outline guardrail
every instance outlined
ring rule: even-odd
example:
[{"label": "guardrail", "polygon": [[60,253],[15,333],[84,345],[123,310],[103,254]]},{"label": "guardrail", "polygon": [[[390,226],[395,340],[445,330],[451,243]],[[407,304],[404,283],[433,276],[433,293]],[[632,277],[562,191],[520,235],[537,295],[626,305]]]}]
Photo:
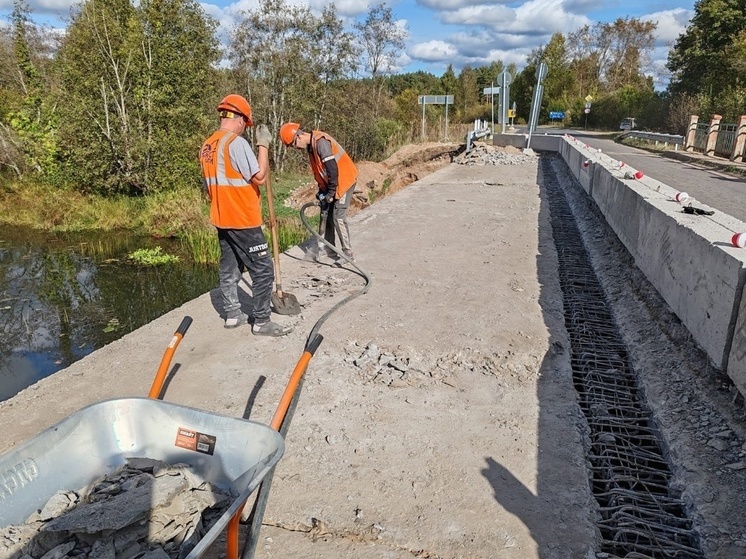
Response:
[{"label": "guardrail", "polygon": [[465,152],[467,153],[470,151],[473,141],[479,138],[490,134],[490,129],[477,129],[479,130],[474,130],[468,133],[466,137],[466,148]]},{"label": "guardrail", "polygon": [[669,143],[674,146],[674,151],[678,151],[678,146],[684,146],[684,136],[646,132],[642,131],[631,130],[624,133],[623,136],[643,139],[655,142],[656,146],[660,143],[664,143],[664,147],[667,148]]}]

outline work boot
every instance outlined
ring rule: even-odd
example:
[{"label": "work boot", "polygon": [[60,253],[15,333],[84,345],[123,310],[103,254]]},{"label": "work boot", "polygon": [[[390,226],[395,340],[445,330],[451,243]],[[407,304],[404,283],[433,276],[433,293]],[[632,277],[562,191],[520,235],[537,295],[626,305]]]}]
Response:
[{"label": "work boot", "polygon": [[345,258],[341,257],[334,262],[334,266],[341,267],[348,263],[354,263],[355,261],[352,251],[343,251]]},{"label": "work boot", "polygon": [[281,337],[286,335],[293,331],[292,326],[283,326],[269,320],[262,322],[255,322],[252,326],[252,334],[260,336]]},{"label": "work boot", "polygon": [[236,313],[231,313],[225,320],[224,327],[230,329],[238,327],[248,323],[248,315],[240,311],[236,311]]}]

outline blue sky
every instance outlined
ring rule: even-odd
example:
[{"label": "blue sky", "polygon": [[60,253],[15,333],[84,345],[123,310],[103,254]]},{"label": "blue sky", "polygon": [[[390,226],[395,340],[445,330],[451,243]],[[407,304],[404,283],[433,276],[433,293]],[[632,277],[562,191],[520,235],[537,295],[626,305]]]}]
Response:
[{"label": "blue sky", "polygon": [[[438,76],[452,63],[457,73],[464,65],[481,66],[497,60],[523,67],[530,50],[545,45],[554,32],[571,33],[586,24],[593,25],[599,22],[610,22],[620,17],[634,17],[658,23],[656,46],[651,62],[651,71],[660,87],[668,81],[665,71],[668,50],[693,15],[694,0],[529,0],[525,1],[473,0],[390,0],[387,4],[391,7],[395,18],[407,32],[406,51],[399,62],[400,71],[426,70]],[[225,38],[240,11],[255,8],[257,0],[211,0],[200,2],[206,12],[219,21]],[[75,0],[27,0],[36,21],[58,27],[64,27],[66,18]],[[355,21],[363,18],[373,2],[366,0],[341,0],[336,3],[338,14],[351,26]],[[292,4],[305,4],[318,11],[329,2],[322,0],[287,0]],[[7,16],[12,8],[13,0],[0,0],[0,15]]]}]

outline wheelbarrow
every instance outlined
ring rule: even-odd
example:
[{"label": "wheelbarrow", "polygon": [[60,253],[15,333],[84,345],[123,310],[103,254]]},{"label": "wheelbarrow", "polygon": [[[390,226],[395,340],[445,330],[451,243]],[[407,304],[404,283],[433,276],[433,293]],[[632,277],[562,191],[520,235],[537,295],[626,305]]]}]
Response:
[{"label": "wheelbarrow", "polygon": [[[309,341],[290,378],[269,426],[240,418],[228,417],[159,400],[172,357],[179,343],[193,321],[188,315],[182,321],[166,350],[147,398],[127,398],[107,400],[85,407],[0,457],[0,527],[22,523],[59,491],[77,490],[124,465],[128,458],[146,457],[172,464],[186,464],[193,473],[206,481],[230,490],[236,497],[188,555],[187,559],[199,558],[227,527],[228,559],[238,559],[238,529],[242,510],[247,500],[272,470],[284,453],[283,424],[286,430],[308,364],[323,338],[318,335]],[[246,547],[256,544],[247,538]]]}]

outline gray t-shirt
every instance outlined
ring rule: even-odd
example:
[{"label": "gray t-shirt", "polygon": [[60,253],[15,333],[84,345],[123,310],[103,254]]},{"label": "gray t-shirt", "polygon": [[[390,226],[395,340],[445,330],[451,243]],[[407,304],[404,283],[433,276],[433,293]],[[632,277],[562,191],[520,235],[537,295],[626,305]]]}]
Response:
[{"label": "gray t-shirt", "polygon": [[232,141],[229,147],[229,154],[234,168],[238,170],[249,183],[251,178],[260,171],[258,161],[248,141],[243,136],[239,136]]}]

